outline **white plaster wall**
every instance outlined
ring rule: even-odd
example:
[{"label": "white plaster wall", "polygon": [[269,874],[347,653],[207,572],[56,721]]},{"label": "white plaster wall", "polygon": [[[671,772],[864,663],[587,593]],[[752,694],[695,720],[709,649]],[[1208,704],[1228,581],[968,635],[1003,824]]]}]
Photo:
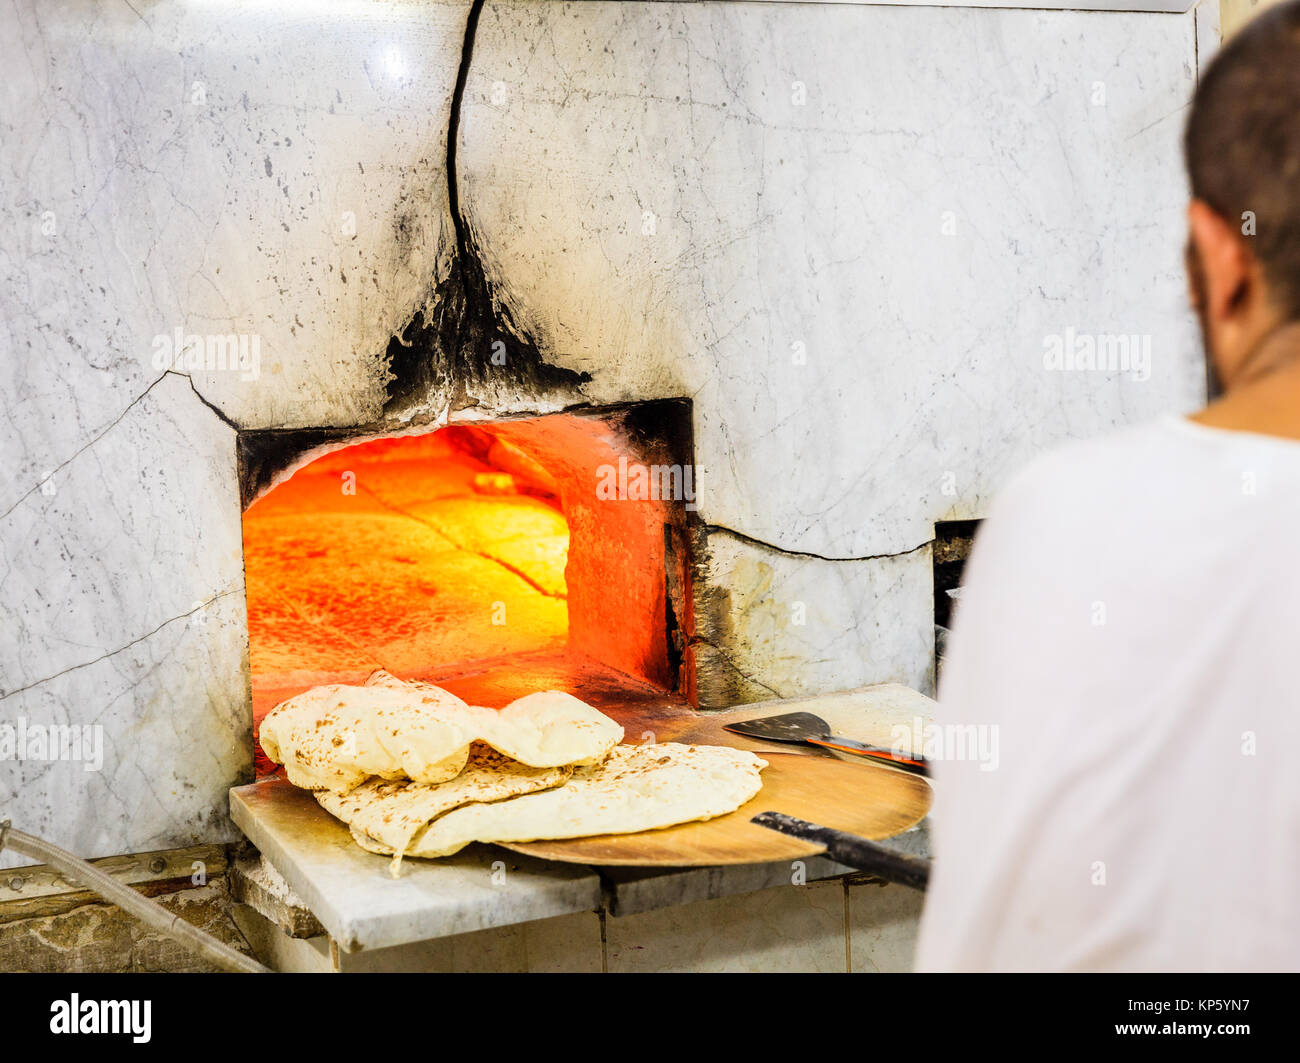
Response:
[{"label": "white plaster wall", "polygon": [[[0,212],[6,237],[0,244],[0,612],[0,721],[103,726],[104,764],[88,774],[79,763],[0,762],[0,815],[89,857],[235,837],[226,817],[226,789],[252,771],[235,432],[204,400],[242,427],[359,423],[377,419],[385,396],[384,348],[448,267],[451,242],[444,167],[448,115],[468,4],[333,3],[6,4],[0,14]],[[253,333],[260,341],[260,372],[161,373],[152,363],[154,337],[179,328],[192,333]]]},{"label": "white plaster wall", "polygon": [[[1051,443],[1197,404],[1204,385],[1200,348],[1186,311],[1180,252],[1184,192],[1177,137],[1196,74],[1194,15],[784,4],[644,4],[489,3],[480,22],[460,126],[460,195],[499,294],[557,363],[593,373],[589,395],[598,402],[640,393],[694,397],[702,517],[776,547],[844,558],[907,551],[930,539],[934,520],[973,516],[1011,470]],[[1151,336],[1151,379],[1043,370],[1044,336],[1065,330]]]},{"label": "white plaster wall", "polygon": [[459,62],[467,4],[257,3],[153,4],[137,15],[128,4],[8,5],[0,16],[4,137],[0,176],[6,236],[0,256],[6,280],[0,336],[17,370],[0,378],[0,435],[6,455],[0,501],[5,508],[43,473],[84,447],[160,374],[152,365],[155,335],[249,333],[260,337],[260,377],[249,382],[238,372],[196,372],[195,386],[241,427],[347,424],[375,420],[384,399],[384,348],[445,270],[450,241],[444,166],[449,100]]},{"label": "white plaster wall", "polygon": [[707,590],[697,603],[695,653],[700,702],[711,707],[828,693],[876,683],[896,682],[927,693],[932,689],[933,634],[932,559],[929,546],[891,557],[831,561],[816,556],[781,553],[721,531],[708,536]]}]

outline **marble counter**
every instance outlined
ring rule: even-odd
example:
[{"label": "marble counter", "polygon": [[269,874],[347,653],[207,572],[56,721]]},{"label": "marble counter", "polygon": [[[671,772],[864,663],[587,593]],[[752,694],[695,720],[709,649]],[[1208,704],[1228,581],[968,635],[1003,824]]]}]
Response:
[{"label": "marble counter", "polygon": [[389,876],[390,858],[365,852],[354,843],[345,827],[322,810],[310,793],[277,779],[231,790],[231,817],[345,952],[374,949],[599,908],[602,899],[600,878],[588,868],[537,861],[490,846],[474,846],[440,862],[406,860],[398,877]]},{"label": "marble counter", "polygon": [[[297,898],[345,952],[384,948],[580,912],[601,911],[616,918],[697,902],[838,877],[854,871],[821,855],[794,861],[706,868],[597,868],[535,860],[495,846],[476,845],[451,858],[434,861],[407,859],[396,879],[388,874],[391,859],[360,850],[341,823],[326,813],[308,793],[283,780],[272,779],[230,790],[231,817]],[[737,715],[747,718],[789,711],[814,711],[831,722],[837,734],[879,744],[889,744],[896,725],[931,720],[934,702],[915,691],[892,684],[789,702],[772,702],[725,714],[693,713],[671,703],[632,706],[623,721],[629,729],[653,730],[656,741],[719,741],[719,724]],[[911,855],[928,856],[925,821],[884,844]],[[780,746],[727,734],[727,741],[754,750],[802,751],[813,758],[832,755],[810,747]]]}]

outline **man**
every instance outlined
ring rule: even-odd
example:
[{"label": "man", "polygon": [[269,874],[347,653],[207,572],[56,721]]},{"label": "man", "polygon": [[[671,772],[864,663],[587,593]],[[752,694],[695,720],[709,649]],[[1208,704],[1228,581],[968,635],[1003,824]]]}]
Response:
[{"label": "man", "polygon": [[1196,92],[1184,140],[1191,187],[1188,258],[1193,300],[1221,397],[1189,419],[1173,416],[1099,440],[1071,444],[1034,462],[1008,484],[985,521],[969,564],[940,692],[941,724],[997,726],[1000,756],[993,771],[972,760],[937,764],[933,842],[937,860],[922,924],[917,966],[926,970],[1300,970],[1300,474],[1300,2],[1290,2],[1257,19],[1223,48]]}]

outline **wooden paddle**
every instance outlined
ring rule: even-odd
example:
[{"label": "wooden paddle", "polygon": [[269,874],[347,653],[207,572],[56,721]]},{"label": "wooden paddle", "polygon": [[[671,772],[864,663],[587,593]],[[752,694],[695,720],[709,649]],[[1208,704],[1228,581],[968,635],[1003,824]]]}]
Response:
[{"label": "wooden paddle", "polygon": [[931,788],[923,778],[872,762],[855,763],[801,754],[762,752],[769,765],[762,772],[763,787],[753,799],[733,813],[715,819],[626,835],[601,835],[572,839],[507,844],[506,849],[541,858],[582,864],[620,866],[701,866],[756,863],[798,859],[827,852],[826,844],[788,836],[750,822],[759,812],[774,811],[869,839],[884,839],[917,824],[930,808]]}]

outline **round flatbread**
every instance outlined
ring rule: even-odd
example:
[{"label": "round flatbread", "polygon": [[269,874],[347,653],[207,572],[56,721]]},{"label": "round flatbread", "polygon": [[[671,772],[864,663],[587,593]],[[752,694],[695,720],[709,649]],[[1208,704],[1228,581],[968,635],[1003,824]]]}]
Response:
[{"label": "round flatbread", "polygon": [[[419,857],[450,856],[472,842],[518,842],[637,832],[717,817],[734,811],[758,793],[762,786],[760,772],[768,763],[750,752],[729,747],[666,743],[640,746],[617,745],[602,764],[576,769],[565,785],[500,801],[462,805],[432,820],[410,837],[404,854]],[[396,851],[353,823],[353,836],[363,847],[376,852]]]},{"label": "round flatbread", "polygon": [[329,813],[350,826],[354,837],[364,837],[397,856],[396,864],[407,850],[414,835],[433,820],[455,808],[472,803],[489,803],[559,786],[573,774],[570,767],[533,768],[508,758],[482,743],[473,744],[465,770],[452,780],[434,784],[415,783],[408,780],[370,779],[345,794],[324,790],[314,792],[317,800]]},{"label": "round flatbread", "polygon": [[621,725],[570,694],[550,690],[528,695],[499,710],[472,706],[433,684],[404,682],[385,672],[376,672],[364,686],[328,685],[314,688],[280,703],[262,721],[258,738],[267,756],[284,766],[290,782],[305,788],[346,793],[372,777],[437,784],[457,777],[467,766],[471,744],[480,740],[522,764],[539,768],[598,762],[624,737]]}]

